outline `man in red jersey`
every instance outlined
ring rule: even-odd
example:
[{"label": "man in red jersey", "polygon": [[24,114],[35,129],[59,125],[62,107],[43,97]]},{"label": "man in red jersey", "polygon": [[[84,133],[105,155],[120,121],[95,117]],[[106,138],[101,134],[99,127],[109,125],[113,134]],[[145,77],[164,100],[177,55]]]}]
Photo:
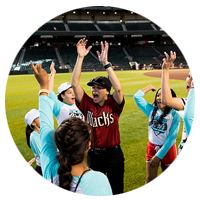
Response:
[{"label": "man in red jersey", "polygon": [[[109,43],[105,42],[105,46],[101,43],[101,55],[97,50],[97,53],[99,60],[103,65],[107,72],[110,79],[100,76],[90,80],[87,85],[92,87],[91,91],[92,93],[92,98],[87,95],[79,84],[81,72],[82,64],[84,58],[89,52],[92,47],[91,46],[86,49],[87,40],[81,39],[77,44],[77,51],[78,55],[75,67],[74,68],[71,82],[75,95],[76,99],[76,103],[78,107],[84,115],[87,122],[92,128],[91,143],[91,148],[88,154],[88,159],[89,167],[94,170],[104,172],[102,173],[107,173],[108,178],[112,188],[113,194],[118,194],[123,193],[123,189],[124,165],[124,158],[123,153],[120,147],[120,137],[118,120],[121,113],[123,109],[125,103],[120,82],[114,71],[113,72],[112,64],[108,62],[107,58],[108,54],[108,44]],[[114,94],[110,95],[111,85],[113,88],[113,93]]]}]

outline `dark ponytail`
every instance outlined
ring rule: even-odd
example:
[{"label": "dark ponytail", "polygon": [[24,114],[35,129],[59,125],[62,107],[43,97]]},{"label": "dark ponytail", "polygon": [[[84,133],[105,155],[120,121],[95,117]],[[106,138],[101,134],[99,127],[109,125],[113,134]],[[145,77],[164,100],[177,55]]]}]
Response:
[{"label": "dark ponytail", "polygon": [[27,144],[29,147],[30,148],[31,148],[30,143],[30,136],[33,131],[33,128],[31,124],[31,126],[27,125],[26,128],[26,138]]},{"label": "dark ponytail", "polygon": [[[161,88],[159,88],[156,93],[154,103],[152,103],[156,106],[155,107],[152,113],[151,117],[151,121],[149,122],[149,126],[153,124],[153,121],[156,113],[158,109],[157,105],[157,101],[156,100],[157,94]],[[172,108],[171,108],[167,106],[166,106],[164,111],[160,117],[159,121],[162,122],[163,118],[167,116],[167,115],[170,111]],[[171,90],[172,97],[176,97],[176,94],[173,89],[169,89]]]},{"label": "dark ponytail", "polygon": [[59,150],[59,154],[57,157],[57,159],[60,164],[58,171],[59,177],[59,185],[63,188],[69,190],[71,189],[71,184],[73,177],[71,173],[72,166],[80,163],[84,160],[85,156],[85,153],[88,148],[88,143],[90,140],[89,126],[84,122],[81,119],[72,117],[72,118],[63,121],[60,126],[56,129],[55,134],[55,142]]}]

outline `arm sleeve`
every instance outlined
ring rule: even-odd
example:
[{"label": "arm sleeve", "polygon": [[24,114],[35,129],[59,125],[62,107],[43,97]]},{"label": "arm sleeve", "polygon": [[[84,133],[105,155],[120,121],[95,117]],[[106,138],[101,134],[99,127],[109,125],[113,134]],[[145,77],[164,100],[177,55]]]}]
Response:
[{"label": "arm sleeve", "polygon": [[194,117],[195,103],[195,92],[194,88],[191,88],[189,92],[189,94],[187,100],[186,106],[184,111],[184,115],[183,118],[186,132],[187,136],[188,137],[190,133],[191,128],[193,121]]},{"label": "arm sleeve", "polygon": [[37,154],[40,159],[41,149],[40,141],[40,137],[39,133],[33,132],[35,133],[31,133],[30,141],[30,145],[32,150],[34,154]]},{"label": "arm sleeve", "polygon": [[149,117],[149,116],[151,112],[154,108],[154,106],[146,101],[143,97],[144,95],[144,91],[143,93],[140,89],[134,96],[134,98],[138,107]]},{"label": "arm sleeve", "polygon": [[180,117],[178,113],[177,112],[174,116],[171,127],[170,128],[169,134],[165,142],[162,147],[156,154],[156,156],[160,158],[161,159],[166,155],[169,150],[176,141],[177,135],[179,130],[180,124]]},{"label": "arm sleeve", "polygon": [[40,94],[39,98],[39,102],[40,122],[40,130],[41,150],[41,164],[43,175],[44,178],[48,180],[54,177],[57,173],[58,167],[59,169],[59,164],[56,158],[57,154],[57,149],[54,138],[55,133],[54,128],[54,123],[52,110],[53,110],[54,103],[51,99],[46,96]]},{"label": "arm sleeve", "polygon": [[57,119],[57,115],[58,116],[63,105],[63,102],[59,101],[57,98],[57,97],[53,91],[50,91],[49,98],[54,101],[53,112],[54,115]]}]

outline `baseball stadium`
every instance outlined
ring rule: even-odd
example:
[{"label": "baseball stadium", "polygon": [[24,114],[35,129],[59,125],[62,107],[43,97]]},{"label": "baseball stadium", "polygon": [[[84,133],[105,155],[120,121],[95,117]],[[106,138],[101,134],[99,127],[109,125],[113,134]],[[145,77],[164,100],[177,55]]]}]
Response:
[{"label": "baseball stadium", "polygon": [[[148,141],[148,118],[140,109],[137,105],[133,97],[136,93],[149,85],[153,85],[157,90],[161,88],[162,64],[165,57],[164,52],[170,53],[170,51],[176,52],[176,58],[173,65],[171,66],[169,75],[170,81],[170,86],[175,92],[178,98],[187,97],[186,88],[186,79],[190,70],[186,60],[181,51],[173,40],[157,25],[153,22],[134,12],[114,7],[101,6],[87,7],[69,11],[53,18],[38,28],[22,46],[16,56],[10,69],[6,88],[5,101],[7,122],[13,139],[18,149],[25,160],[24,164],[34,169],[36,165],[36,161],[29,165],[28,162],[35,157],[32,149],[28,147],[25,133],[26,125],[24,120],[26,113],[33,109],[38,109],[39,102],[38,97],[39,86],[31,68],[30,60],[35,65],[42,62],[42,68],[46,70],[49,76],[51,73],[50,66],[54,61],[56,72],[54,82],[54,93],[58,93],[57,89],[63,82],[71,82],[73,72],[77,57],[77,43],[84,38],[88,40],[87,46],[92,46],[91,50],[83,60],[80,83],[86,94],[91,97],[91,89],[87,84],[92,78],[100,76],[108,77],[107,72],[99,61],[96,51],[101,51],[101,42],[107,41],[109,45],[108,56],[108,61],[112,63],[113,69],[119,80],[121,85],[125,102],[124,107],[119,119],[120,145],[124,155],[124,192],[128,192],[137,189],[145,184],[146,174],[146,149]],[[176,140],[176,146],[177,150],[182,137],[183,127],[183,122],[181,118],[180,126]],[[144,96],[146,101],[153,104],[155,97],[155,92],[151,91]],[[54,116],[54,128],[56,129],[58,124]],[[162,172],[159,167],[158,174],[159,176]],[[113,90],[111,87],[111,95]]]}]

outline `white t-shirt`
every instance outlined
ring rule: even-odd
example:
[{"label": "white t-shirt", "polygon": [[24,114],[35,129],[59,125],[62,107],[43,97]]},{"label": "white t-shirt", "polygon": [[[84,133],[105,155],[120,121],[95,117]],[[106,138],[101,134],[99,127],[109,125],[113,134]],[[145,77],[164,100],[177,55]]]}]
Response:
[{"label": "white t-shirt", "polygon": [[58,124],[58,126],[66,119],[73,117],[76,117],[82,119],[84,122],[84,116],[81,112],[77,107],[75,104],[71,105],[64,103],[58,100],[54,92],[52,91],[50,91],[50,93],[49,98],[53,100],[55,102],[54,105],[53,109],[53,113],[57,120]]}]

